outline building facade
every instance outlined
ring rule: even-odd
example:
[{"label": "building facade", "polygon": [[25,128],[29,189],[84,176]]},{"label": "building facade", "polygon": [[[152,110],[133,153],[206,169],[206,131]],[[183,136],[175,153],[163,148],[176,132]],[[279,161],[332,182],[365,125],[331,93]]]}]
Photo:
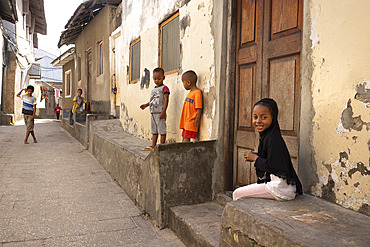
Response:
[{"label": "building facade", "polygon": [[[369,73],[365,68],[369,66],[369,53],[366,44],[366,33],[368,18],[365,12],[370,3],[364,1],[354,6],[347,0],[335,5],[336,12],[331,11],[332,7],[328,1],[211,1],[166,1],[154,2],[140,1],[122,1],[122,58],[119,67],[123,69],[119,80],[121,109],[120,118],[125,130],[129,133],[142,138],[151,139],[149,111],[141,111],[138,105],[148,102],[154,84],[151,78],[153,68],[164,67],[166,71],[165,83],[171,90],[169,107],[167,111],[167,137],[169,142],[181,141],[181,131],[178,126],[183,101],[187,93],[181,82],[181,74],[190,68],[198,74],[198,86],[203,92],[204,108],[198,140],[217,139],[223,157],[215,171],[215,187],[227,190],[256,181],[252,164],[245,164],[242,153],[248,149],[257,150],[258,138],[251,125],[251,111],[254,103],[264,97],[273,97],[280,107],[280,125],[295,167],[298,171],[306,192],[369,215],[368,199],[369,189],[369,111],[368,107]],[[177,41],[177,47],[170,46]]]},{"label": "building facade", "polygon": [[[112,21],[116,11],[117,7],[119,1],[84,1],[78,8],[67,24],[66,29],[62,35],[59,43],[59,47],[65,44],[75,44],[75,64],[74,66],[75,72],[73,80],[74,81],[72,91],[65,91],[64,97],[65,102],[71,101],[76,94],[77,89],[83,89],[83,96],[89,103],[89,111],[93,113],[110,115],[114,113],[114,108],[113,95],[111,85],[110,62],[110,34],[114,31]],[[79,29],[81,19],[86,19],[85,27]],[[89,15],[92,10],[94,12],[94,16]],[[70,106],[70,102],[66,104]]]},{"label": "building facade", "polygon": [[[83,88],[93,105],[92,110],[105,111],[119,118],[125,131],[139,138],[151,139],[149,110],[142,111],[138,106],[149,101],[151,91],[154,86],[151,73],[155,67],[163,67],[166,72],[165,84],[171,91],[167,113],[167,142],[177,142],[181,141],[181,131],[178,127],[181,109],[187,92],[182,86],[181,75],[188,70],[194,70],[198,76],[198,86],[203,92],[203,113],[197,141],[216,140],[218,161],[212,171],[213,193],[230,190],[256,181],[253,164],[244,162],[243,153],[247,150],[257,150],[259,138],[252,125],[251,113],[254,103],[265,97],[275,98],[279,107],[279,122],[294,165],[304,186],[304,191],[340,205],[368,215],[370,133],[369,128],[369,65],[368,28],[369,17],[366,12],[370,5],[364,0],[354,5],[348,0],[333,4],[329,1],[307,0],[260,1],[238,0],[189,0],[134,1],[124,0],[116,9],[115,14],[106,7],[100,13],[112,18],[95,17],[76,40],[76,58],[81,57],[81,78],[86,77],[89,66],[89,47],[93,61],[102,61],[96,52],[102,43],[104,52],[108,57],[103,59],[103,67],[92,64],[92,84],[100,93],[95,93],[82,81],[77,86]],[[117,28],[117,21],[107,33],[100,28],[121,17],[121,25]],[[102,68],[104,72],[100,80],[98,71]],[[84,34],[90,33],[91,41]]]},{"label": "building facade", "polygon": [[21,109],[22,105],[22,101],[15,98],[15,94],[27,85],[34,84],[34,80],[32,79],[31,68],[35,60],[34,47],[38,46],[37,38],[37,34],[46,34],[46,23],[43,0],[17,0],[13,1],[9,1],[14,8],[18,17],[18,20],[13,23],[3,19],[1,21],[1,28],[3,36],[6,41],[2,51],[6,53],[5,65],[3,62],[2,85],[2,94],[1,111],[3,115],[10,116],[10,122],[14,122],[22,119]]}]

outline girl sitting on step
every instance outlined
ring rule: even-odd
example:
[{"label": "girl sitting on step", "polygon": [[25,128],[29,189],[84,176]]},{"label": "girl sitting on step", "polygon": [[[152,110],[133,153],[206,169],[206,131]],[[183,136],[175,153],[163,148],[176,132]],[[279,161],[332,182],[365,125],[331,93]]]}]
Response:
[{"label": "girl sitting on step", "polygon": [[291,200],[295,198],[296,194],[302,194],[302,186],[296,173],[294,170],[286,144],[281,135],[280,128],[278,122],[278,108],[276,102],[272,99],[266,98],[259,101],[254,105],[252,114],[253,124],[260,136],[260,141],[257,154],[251,151],[246,151],[244,154],[245,161],[254,162],[258,179],[256,184],[252,184],[236,189],[233,193],[233,200],[238,200],[246,198],[263,198],[281,200]]}]

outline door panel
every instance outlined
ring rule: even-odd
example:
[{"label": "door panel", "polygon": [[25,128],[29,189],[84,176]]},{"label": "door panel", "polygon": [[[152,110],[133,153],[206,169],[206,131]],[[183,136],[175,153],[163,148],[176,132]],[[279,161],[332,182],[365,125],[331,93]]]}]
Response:
[{"label": "door panel", "polygon": [[251,165],[244,162],[243,153],[247,150],[256,150],[256,136],[252,124],[251,113],[253,105],[260,96],[261,92],[262,66],[262,61],[263,9],[263,1],[249,0],[238,1],[237,47],[236,62],[237,71],[236,75],[235,114],[234,158],[234,164],[233,168],[234,172],[233,181],[236,187],[251,183],[256,180],[254,171]]},{"label": "door panel", "polygon": [[241,27],[241,43],[242,45],[250,42],[254,42],[255,41],[257,24],[256,21],[256,2],[254,1],[242,1],[241,6],[242,4],[241,23],[243,24]]},{"label": "door panel", "polygon": [[268,15],[270,15],[270,36],[271,40],[279,38],[299,31],[301,27],[302,12],[300,11],[302,7],[302,2],[297,0],[270,0],[266,2],[267,4],[265,9],[268,11]]},{"label": "door panel", "polygon": [[255,66],[254,64],[250,66],[240,68],[239,93],[238,97],[239,101],[239,108],[238,125],[238,129],[252,129],[252,120],[250,112],[251,112],[253,104],[253,90],[255,82]]},{"label": "door panel", "polygon": [[247,150],[258,151],[259,135],[254,130],[251,117],[253,104],[262,98],[268,97],[272,98],[277,102],[279,109],[279,122],[283,137],[290,152],[295,169],[297,169],[300,95],[300,69],[301,53],[303,0],[237,0],[238,7],[237,26],[236,71],[235,106],[234,157],[234,187],[257,182],[253,163],[244,162],[243,153]]},{"label": "door panel", "polygon": [[275,100],[280,109],[285,109],[282,111],[280,111],[278,118],[281,130],[294,131],[294,103],[296,75],[295,73],[297,56],[291,56],[291,57],[280,59],[275,59],[270,61],[270,65],[269,92],[270,92],[269,96]]}]

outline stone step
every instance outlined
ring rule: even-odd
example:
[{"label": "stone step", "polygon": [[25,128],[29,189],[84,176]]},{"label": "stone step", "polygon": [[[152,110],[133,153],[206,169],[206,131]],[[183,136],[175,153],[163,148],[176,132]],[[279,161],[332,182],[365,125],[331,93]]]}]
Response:
[{"label": "stone step", "polygon": [[224,206],[217,202],[219,201],[224,203],[223,204],[232,199],[224,195],[219,194],[216,201],[199,204],[173,207],[170,209],[169,222],[169,227],[187,247],[210,247],[219,246],[220,238],[220,224]]},{"label": "stone step", "polygon": [[222,215],[221,226],[221,232],[220,247],[226,247],[262,246],[285,247],[290,246],[301,247],[353,246],[362,247],[370,246],[370,217],[347,209],[315,197],[307,195],[302,195],[291,201],[281,201],[252,198],[236,201],[227,204]]}]

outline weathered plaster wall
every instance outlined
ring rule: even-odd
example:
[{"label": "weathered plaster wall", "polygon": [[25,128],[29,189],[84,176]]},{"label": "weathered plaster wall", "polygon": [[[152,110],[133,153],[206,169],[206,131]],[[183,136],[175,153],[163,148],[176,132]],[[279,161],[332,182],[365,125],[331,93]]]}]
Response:
[{"label": "weathered plaster wall", "polygon": [[[19,92],[21,88],[24,88],[29,85],[34,85],[34,80],[30,80],[27,74],[30,67],[35,61],[34,53],[33,40],[33,34],[28,35],[27,32],[28,31],[24,23],[26,17],[23,13],[23,0],[16,0],[16,6],[18,18],[18,21],[15,25],[15,32],[17,36],[16,41],[17,46],[19,54],[17,56],[15,72],[15,76],[8,77],[8,86],[13,85],[15,94]],[[15,99],[14,104],[14,117],[15,121],[23,120],[22,109],[22,101],[14,95]],[[35,88],[36,91],[40,89]],[[23,73],[23,79],[22,76],[22,71]]]},{"label": "weathered plaster wall", "polygon": [[[123,63],[127,66],[119,82],[121,87],[121,121],[126,131],[139,137],[147,139],[151,139],[150,126],[150,116],[149,109],[142,111],[138,106],[149,101],[151,91],[155,85],[152,79],[152,70],[159,66],[159,24],[179,10],[181,55],[180,72],[167,75],[164,84],[168,86],[171,92],[167,114],[167,142],[181,141],[181,132],[178,128],[181,111],[184,100],[188,92],[182,87],[181,74],[187,70],[192,69],[198,74],[198,87],[203,91],[204,111],[199,132],[199,140],[205,140],[217,138],[218,128],[218,104],[215,73],[215,41],[212,29],[212,22],[213,0],[197,0],[188,1],[182,0],[172,0],[150,1],[146,0],[136,1],[127,0],[122,2],[122,40],[123,44],[122,51]],[[141,79],[138,83],[130,84],[128,76],[129,68],[129,51],[130,43],[141,36]],[[147,79],[150,78],[149,85]]]},{"label": "weathered plaster wall", "polygon": [[[79,87],[83,89],[83,97],[86,97],[91,104],[91,111],[99,113],[104,113],[111,114],[111,109],[110,105],[111,99],[110,77],[109,42],[109,38],[112,31],[110,23],[115,7],[108,5],[99,12],[80,34],[76,40],[75,44],[76,50],[76,58],[81,57],[81,80],[77,80],[77,72],[75,76],[76,79],[75,88],[73,92],[73,96],[76,95],[76,91]],[[87,60],[86,51],[91,48],[92,60],[92,73],[89,92],[87,92]],[[98,45],[100,41],[103,41],[103,74],[98,76],[98,70],[99,54]],[[75,61],[75,67],[77,70],[77,58]]]},{"label": "weathered plaster wall", "polygon": [[[353,2],[349,0],[338,1],[334,4],[330,1],[311,0],[307,2],[305,11],[309,17],[305,22],[305,28],[310,31],[310,51],[307,55],[311,68],[303,72],[310,75],[312,98],[312,109],[314,113],[312,121],[313,126],[311,142],[313,146],[314,160],[317,172],[317,181],[311,187],[311,192],[315,195],[344,206],[366,214],[370,214],[369,205],[370,182],[369,177],[370,127],[369,103],[370,97],[370,48],[369,44],[370,18],[368,11],[370,7],[370,2],[365,0]],[[310,115],[309,111],[303,114]]]}]

